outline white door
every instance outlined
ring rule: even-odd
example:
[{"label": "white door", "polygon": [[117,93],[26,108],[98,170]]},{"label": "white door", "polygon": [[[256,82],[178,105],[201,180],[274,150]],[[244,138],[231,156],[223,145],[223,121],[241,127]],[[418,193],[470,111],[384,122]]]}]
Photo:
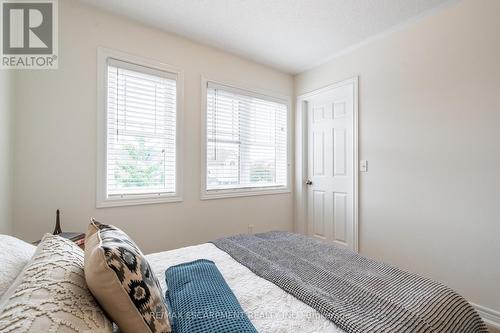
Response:
[{"label": "white door", "polygon": [[355,108],[356,80],[349,80],[306,98],[307,112],[308,153],[307,208],[307,225],[308,233],[315,237],[329,241],[341,246],[357,250],[355,242],[355,201],[355,157]]}]

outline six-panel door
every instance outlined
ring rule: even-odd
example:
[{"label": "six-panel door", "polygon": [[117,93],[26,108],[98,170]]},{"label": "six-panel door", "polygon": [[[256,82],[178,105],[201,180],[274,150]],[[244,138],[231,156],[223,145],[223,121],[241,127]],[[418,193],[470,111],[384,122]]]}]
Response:
[{"label": "six-panel door", "polygon": [[353,204],[354,180],[354,133],[353,129],[354,119],[354,85],[352,82],[313,96],[307,99],[308,129],[308,175],[312,184],[308,186],[308,233],[316,237],[330,241],[345,247],[354,248],[353,229],[354,208]]}]

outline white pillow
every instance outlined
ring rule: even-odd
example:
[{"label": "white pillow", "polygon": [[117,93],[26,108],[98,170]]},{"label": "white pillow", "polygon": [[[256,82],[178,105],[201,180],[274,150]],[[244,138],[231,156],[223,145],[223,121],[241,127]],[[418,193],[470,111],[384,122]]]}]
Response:
[{"label": "white pillow", "polygon": [[72,242],[61,237],[48,234],[43,238],[31,260],[25,267],[22,272],[0,299],[0,332],[31,333],[51,332],[58,333],[86,333],[91,332],[112,333],[112,324],[96,302],[89,290],[85,281],[84,268],[84,252]]},{"label": "white pillow", "polygon": [[11,236],[0,234],[0,298],[13,282],[34,254],[36,247],[33,245]]}]

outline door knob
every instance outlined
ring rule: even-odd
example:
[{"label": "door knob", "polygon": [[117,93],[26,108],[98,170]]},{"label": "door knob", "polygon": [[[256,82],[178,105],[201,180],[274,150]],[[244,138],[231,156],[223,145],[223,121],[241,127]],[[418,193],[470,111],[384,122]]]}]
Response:
[{"label": "door knob", "polygon": [[310,180],[307,180],[306,183],[306,185],[311,185],[314,183]]}]

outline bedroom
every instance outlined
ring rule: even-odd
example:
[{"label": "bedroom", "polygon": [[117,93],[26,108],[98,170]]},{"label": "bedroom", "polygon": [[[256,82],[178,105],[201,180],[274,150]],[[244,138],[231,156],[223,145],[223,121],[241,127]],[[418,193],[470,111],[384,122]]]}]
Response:
[{"label": "bedroom", "polygon": [[[203,258],[207,243],[226,237],[284,231],[326,238],[328,243],[357,250],[361,255],[449,286],[467,300],[491,330],[500,328],[500,251],[498,214],[500,179],[500,97],[499,0],[440,1],[436,0],[376,1],[235,1],[143,1],[140,6],[134,1],[60,0],[55,5],[52,46],[58,68],[6,69],[3,60],[0,75],[0,233],[31,243],[54,231],[56,209],[60,209],[62,232],[86,233],[91,218],[122,229],[148,257],[161,286],[165,288],[165,270],[171,265]],[[146,74],[162,81],[165,94],[176,94],[158,103],[177,102],[165,108],[164,117],[176,117],[161,130],[175,132],[175,145],[169,136],[162,136],[171,158],[160,177],[164,186],[156,198],[110,192],[109,178],[117,174],[103,156],[110,147],[104,138],[121,129],[106,123],[111,70]],[[322,180],[314,172],[314,157],[307,158],[315,139],[311,121],[315,97],[326,91],[348,86],[351,98],[345,109],[352,113],[351,127],[343,132],[346,152],[351,158],[336,166],[331,156],[320,156],[326,169],[348,171],[352,192],[346,197],[313,197]],[[274,139],[272,162],[260,163],[253,157],[269,153],[265,150],[246,152],[234,147],[240,142],[217,135],[209,120],[218,109],[224,118],[224,93],[234,103],[246,104],[250,99],[273,109],[279,126],[269,126],[269,121],[260,121]],[[283,312],[287,307],[312,314],[310,321],[254,319],[245,306],[263,306],[267,315],[275,315],[272,303],[265,305],[240,296],[251,291],[232,285],[238,276],[224,274],[232,270],[214,260],[258,332],[319,331],[343,332],[307,303],[290,296],[262,276],[244,275],[256,285],[284,298]],[[261,133],[251,123],[263,118],[255,117],[248,122],[225,118],[220,123],[231,122],[230,135],[239,135],[242,123],[251,138]],[[202,245],[182,258],[158,259],[156,253]],[[315,201],[329,219],[349,221],[343,227],[314,218]],[[338,198],[348,209],[335,218],[332,202]],[[14,321],[0,319],[0,328],[10,332],[24,331],[8,328]],[[2,1],[4,37],[6,5],[18,1]],[[10,242],[2,237],[2,252],[7,255]],[[227,156],[221,164],[213,153],[218,150]],[[245,267],[235,259],[232,265],[240,271]],[[215,183],[208,173],[221,173]],[[7,299],[3,289],[0,313]],[[28,261],[34,249],[26,246]],[[23,277],[20,269],[12,277]],[[47,36],[37,32],[43,41]]]}]

